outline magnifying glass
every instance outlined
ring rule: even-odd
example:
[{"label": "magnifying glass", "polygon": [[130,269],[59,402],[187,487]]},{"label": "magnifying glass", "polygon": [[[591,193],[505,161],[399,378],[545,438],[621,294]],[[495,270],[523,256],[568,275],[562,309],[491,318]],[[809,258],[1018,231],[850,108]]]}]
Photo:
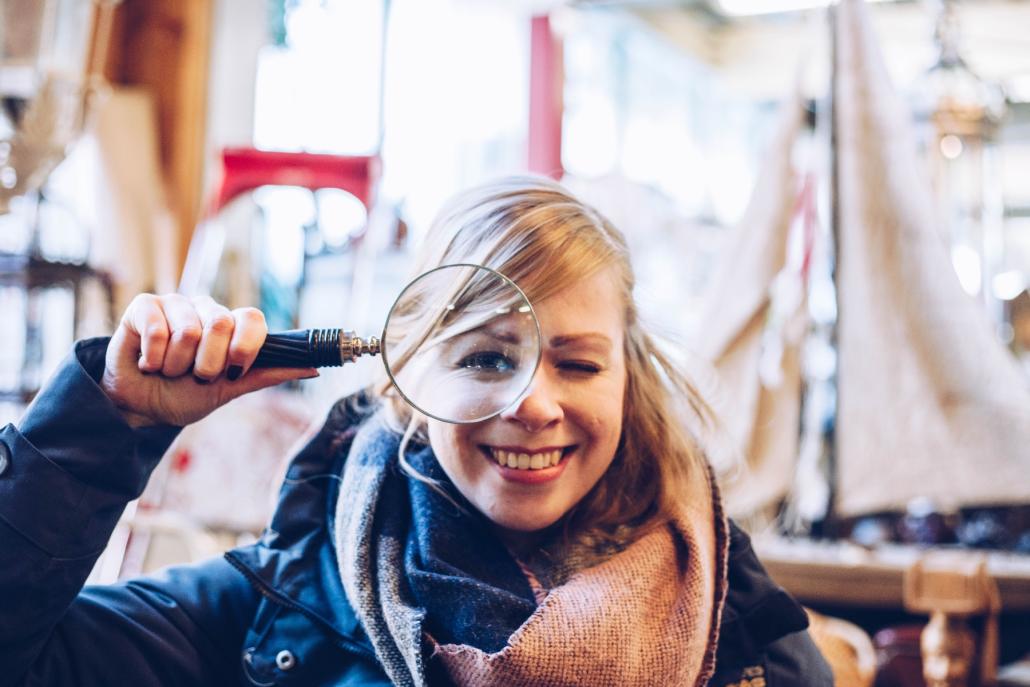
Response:
[{"label": "magnifying glass", "polygon": [[381,339],[370,337],[366,340],[342,329],[304,329],[269,334],[256,359],[255,367],[336,367],[365,355],[380,355],[397,392],[420,413],[442,421],[459,424],[479,422],[497,415],[519,400],[531,382],[541,357],[541,336],[534,310],[522,290],[511,279],[492,269],[474,264],[459,263],[442,266],[419,275],[404,288],[390,309]]}]

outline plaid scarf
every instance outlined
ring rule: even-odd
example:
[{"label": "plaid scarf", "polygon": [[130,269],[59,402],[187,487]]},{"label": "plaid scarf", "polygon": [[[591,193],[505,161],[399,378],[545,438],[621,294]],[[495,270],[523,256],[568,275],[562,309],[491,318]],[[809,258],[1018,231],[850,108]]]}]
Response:
[{"label": "plaid scarf", "polygon": [[[374,416],[358,431],[346,462],[333,531],[343,587],[388,677],[397,685],[420,686],[427,684],[427,669],[443,670],[456,685],[704,685],[713,670],[719,619],[726,588],[727,527],[711,480],[700,482],[685,501],[683,516],[667,527],[655,529],[604,561],[578,571],[548,593],[539,607],[525,572],[494,533],[488,520],[463,500],[461,510],[423,482],[407,477],[396,461],[400,437]],[[413,467],[426,476],[450,485],[428,446],[411,445],[406,456]]]}]

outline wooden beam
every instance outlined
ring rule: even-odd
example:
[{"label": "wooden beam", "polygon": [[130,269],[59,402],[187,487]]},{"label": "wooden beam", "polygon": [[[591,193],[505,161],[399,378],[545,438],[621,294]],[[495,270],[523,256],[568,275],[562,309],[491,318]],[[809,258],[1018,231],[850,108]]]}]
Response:
[{"label": "wooden beam", "polygon": [[167,199],[176,221],[177,264],[181,268],[194,228],[201,214],[203,173],[205,160],[206,113],[213,0],[124,0],[117,10],[111,48],[105,73],[112,83],[147,87],[153,94],[157,108],[160,155]]}]

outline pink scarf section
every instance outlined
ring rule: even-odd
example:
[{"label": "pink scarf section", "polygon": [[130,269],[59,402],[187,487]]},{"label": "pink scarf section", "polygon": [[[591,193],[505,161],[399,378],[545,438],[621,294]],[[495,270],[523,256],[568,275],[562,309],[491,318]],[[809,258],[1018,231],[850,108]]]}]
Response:
[{"label": "pink scarf section", "polygon": [[656,528],[607,561],[577,573],[563,585],[551,590],[541,604],[498,653],[487,653],[466,645],[434,645],[433,660],[440,661],[458,686],[556,687],[566,685],[675,686],[700,687],[706,684],[714,669],[719,622],[726,593],[728,529],[717,491],[710,478],[697,484],[685,502],[681,516],[667,527]]}]

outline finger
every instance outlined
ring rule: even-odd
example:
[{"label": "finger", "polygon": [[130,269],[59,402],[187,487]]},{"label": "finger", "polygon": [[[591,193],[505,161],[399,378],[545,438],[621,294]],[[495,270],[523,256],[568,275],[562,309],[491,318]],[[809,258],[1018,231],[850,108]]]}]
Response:
[{"label": "finger", "polygon": [[194,376],[203,381],[210,381],[219,376],[226,367],[230,342],[234,335],[235,321],[228,308],[207,297],[194,300],[194,305],[201,322],[202,336],[198,345],[193,370]]},{"label": "finger", "polygon": [[133,299],[123,317],[121,325],[112,342],[118,346],[124,346],[123,355],[132,356],[139,369],[145,372],[155,372],[162,369],[170,335],[169,327],[158,297],[151,294],[140,294]]},{"label": "finger", "polygon": [[277,385],[287,381],[314,378],[319,376],[318,370],[314,368],[257,368],[250,371],[235,381],[220,381],[219,386],[225,402],[237,397],[260,389]]},{"label": "finger", "polygon": [[249,307],[236,309],[231,312],[235,322],[235,328],[229,348],[227,377],[231,380],[235,380],[248,371],[252,365],[268,333],[266,322],[262,312],[256,308]]},{"label": "finger", "polygon": [[170,332],[169,341],[161,371],[163,375],[170,377],[181,376],[190,370],[194,363],[198,346],[202,337],[203,330],[200,318],[193,304],[185,297],[179,294],[170,294],[160,297],[161,303]]}]

